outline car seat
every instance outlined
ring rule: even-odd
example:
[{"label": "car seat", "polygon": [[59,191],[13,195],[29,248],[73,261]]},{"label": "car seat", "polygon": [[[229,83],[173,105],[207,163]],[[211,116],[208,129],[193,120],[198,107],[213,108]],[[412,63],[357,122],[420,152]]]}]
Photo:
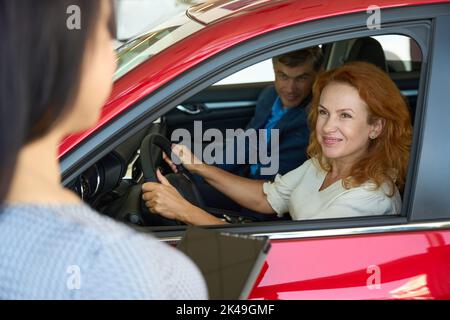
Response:
[{"label": "car seat", "polygon": [[352,46],[346,60],[347,62],[354,61],[363,61],[371,63],[377,66],[383,70],[383,71],[388,72],[388,68],[386,59],[384,51],[380,43],[376,39],[369,37],[365,37],[357,39]]}]

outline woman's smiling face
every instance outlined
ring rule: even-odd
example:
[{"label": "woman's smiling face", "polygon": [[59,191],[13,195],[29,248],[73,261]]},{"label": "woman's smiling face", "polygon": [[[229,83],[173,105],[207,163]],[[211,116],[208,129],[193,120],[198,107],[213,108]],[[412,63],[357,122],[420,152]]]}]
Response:
[{"label": "woman's smiling face", "polygon": [[351,164],[366,153],[371,139],[375,138],[381,133],[382,125],[380,120],[373,121],[373,124],[369,124],[369,110],[367,104],[359,96],[357,89],[346,83],[331,82],[322,91],[318,108],[318,117],[316,125],[316,132],[318,141],[321,146],[323,154],[329,161]]}]

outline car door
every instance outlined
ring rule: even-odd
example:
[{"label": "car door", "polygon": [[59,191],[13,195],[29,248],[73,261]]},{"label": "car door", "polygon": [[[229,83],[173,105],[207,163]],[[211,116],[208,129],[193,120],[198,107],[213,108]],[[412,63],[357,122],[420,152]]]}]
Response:
[{"label": "car door", "polygon": [[[450,231],[407,232],[415,227],[412,225],[407,228],[398,227],[349,229],[344,231],[329,230],[272,236],[272,249],[265,266],[251,294],[250,299],[415,299],[450,299]],[[441,228],[442,224],[428,224],[427,228]]]},{"label": "car door", "polygon": [[[448,5],[444,16],[440,15],[425,22],[433,26],[434,34],[428,34],[430,48],[422,48],[422,53],[431,52],[429,57],[424,56],[424,65],[430,64],[427,71],[425,66],[421,70],[420,88],[415,117],[415,137],[411,157],[409,184],[403,200],[404,221],[380,221],[374,225],[341,229],[336,225],[330,228],[312,222],[309,228],[304,225],[305,231],[271,234],[273,249],[250,298],[260,299],[450,299],[450,214],[448,201],[443,192],[448,186],[449,172],[445,163],[448,158],[449,142],[444,140],[449,134],[448,125],[444,125],[450,118],[448,108],[442,107],[445,103],[445,88],[443,80],[450,70],[445,57],[450,51],[450,40],[444,35],[450,24]],[[410,89],[399,84],[407,85],[408,79],[397,77],[397,83],[401,89]],[[435,138],[438,137],[439,153],[430,151],[436,144]],[[425,140],[417,137],[419,131],[425,132]],[[440,195],[432,194],[438,185]],[[425,74],[432,73],[427,82]]]},{"label": "car door", "polygon": [[[375,217],[367,219],[346,219],[275,224],[265,232],[258,232],[250,227],[234,228],[236,232],[250,232],[254,235],[266,235],[272,239],[272,248],[264,268],[251,294],[250,299],[413,299],[446,298],[450,297],[450,233],[448,229],[448,212],[445,220],[432,221],[422,224],[411,219],[410,204],[414,200],[412,182],[418,173],[414,163],[418,156],[413,148],[409,177],[410,185],[404,197],[403,215],[399,217]],[[424,63],[421,72],[420,87],[423,93],[414,99],[419,100],[414,109],[415,119],[420,122],[415,125],[415,143],[417,148],[421,143],[417,135],[424,123],[420,121],[426,105],[423,100],[426,94],[424,90],[430,49],[427,45],[432,37],[430,26],[436,26],[436,19],[423,19],[410,26],[409,36],[421,43]],[[409,90],[408,81],[396,73],[392,76],[402,91]],[[366,30],[346,34],[347,39],[378,34]],[[399,34],[398,26],[383,30],[383,34]],[[412,79],[412,90],[419,88],[419,79]],[[402,10],[393,10],[393,19],[402,15]],[[403,32],[410,24],[406,22],[400,26]],[[421,37],[419,30],[428,34]]]},{"label": "car door", "polygon": [[[285,221],[231,225],[214,229],[235,233],[270,236],[273,248],[250,296],[254,299],[345,299],[450,298],[449,268],[450,254],[450,200],[446,195],[450,179],[448,168],[449,130],[450,108],[445,108],[448,83],[445,79],[450,72],[450,66],[446,62],[450,49],[447,33],[449,29],[450,4],[404,7],[383,10],[383,29],[370,29],[366,27],[367,15],[366,11],[299,24],[258,35],[203,63],[201,67],[190,70],[165,87],[164,91],[150,96],[131,112],[125,114],[90,141],[86,141],[84,148],[99,149],[99,145],[107,145],[132,126],[144,125],[155,118],[191,99],[204,90],[233,72],[227,66],[244,68],[279,54],[314,45],[383,34],[406,34],[418,43],[422,51],[422,62],[415,115],[413,144],[401,215],[307,221]],[[179,240],[186,228],[180,226],[173,228],[141,228],[142,232],[152,232],[163,241],[174,243]],[[69,162],[78,156],[74,153],[62,162],[65,182],[74,176],[77,166]],[[201,76],[204,81],[193,86],[185,85],[192,75]],[[172,115],[172,127],[183,125],[188,126],[189,121],[179,120]],[[220,30],[221,22],[211,27],[212,33]],[[236,93],[234,101],[250,97]]]}]

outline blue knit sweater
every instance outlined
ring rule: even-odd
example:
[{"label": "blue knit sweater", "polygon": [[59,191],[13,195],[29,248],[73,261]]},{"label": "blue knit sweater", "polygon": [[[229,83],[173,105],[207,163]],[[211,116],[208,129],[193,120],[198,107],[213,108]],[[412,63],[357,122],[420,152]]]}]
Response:
[{"label": "blue knit sweater", "polygon": [[87,205],[59,205],[55,206],[33,205],[11,205],[0,208],[0,299],[207,299],[207,291],[205,283],[197,267],[185,256],[177,250],[159,241],[152,236],[140,233],[92,210]]}]

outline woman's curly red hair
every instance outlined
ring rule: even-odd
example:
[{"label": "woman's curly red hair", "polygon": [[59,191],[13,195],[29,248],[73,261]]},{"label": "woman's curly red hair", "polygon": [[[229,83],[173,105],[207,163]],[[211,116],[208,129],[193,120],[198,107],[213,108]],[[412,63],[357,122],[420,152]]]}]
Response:
[{"label": "woman's curly red hair", "polygon": [[364,62],[351,62],[329,71],[321,73],[313,87],[313,100],[308,119],[311,130],[310,141],[307,152],[309,156],[318,160],[321,167],[326,171],[330,172],[331,168],[327,160],[323,155],[321,147],[316,136],[316,124],[318,117],[318,107],[322,90],[332,82],[337,82],[349,84],[358,90],[360,98],[365,101],[368,107],[369,115],[368,123],[372,124],[375,119],[384,119],[385,123],[382,133],[375,139],[370,141],[368,153],[353,166],[350,174],[344,181],[345,188],[356,187],[368,181],[373,182],[378,189],[383,183],[388,183],[391,189],[390,196],[394,194],[396,185],[400,190],[404,187],[409,157],[409,153],[412,137],[412,128],[409,109],[405,99],[395,84],[386,73],[374,65]]}]

